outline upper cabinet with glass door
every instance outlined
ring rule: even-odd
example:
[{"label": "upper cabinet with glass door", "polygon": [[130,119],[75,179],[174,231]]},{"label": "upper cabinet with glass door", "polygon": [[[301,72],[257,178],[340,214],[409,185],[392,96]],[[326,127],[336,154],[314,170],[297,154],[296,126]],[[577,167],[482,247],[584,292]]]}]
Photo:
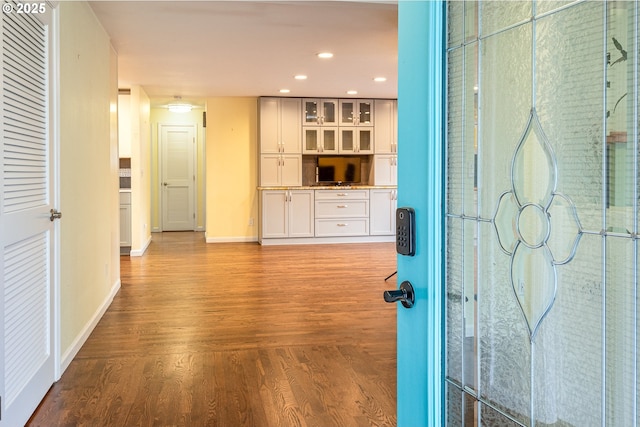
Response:
[{"label": "upper cabinet with glass door", "polygon": [[338,124],[337,120],[338,106],[338,100],[334,99],[303,99],[303,113],[302,122],[303,126],[337,126]]},{"label": "upper cabinet with glass door", "polygon": [[340,128],[339,133],[339,152],[345,154],[374,154],[373,127],[366,127],[362,126],[357,128],[351,127],[352,128],[344,127]]},{"label": "upper cabinet with glass door", "polygon": [[339,126],[374,126],[373,108],[374,104],[373,100],[368,99],[364,100],[358,100],[344,99],[339,101]]},{"label": "upper cabinet with glass door", "polygon": [[317,153],[331,154],[338,153],[338,126],[303,126],[303,154],[319,154]]}]

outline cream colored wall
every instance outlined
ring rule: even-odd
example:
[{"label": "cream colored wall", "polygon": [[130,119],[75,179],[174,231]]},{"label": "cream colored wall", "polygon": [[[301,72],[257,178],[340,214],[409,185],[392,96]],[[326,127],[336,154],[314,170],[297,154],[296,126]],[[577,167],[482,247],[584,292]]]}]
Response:
[{"label": "cream colored wall", "polygon": [[118,142],[119,148],[119,157],[124,158],[130,158],[131,156],[131,98],[130,94],[123,94],[118,96],[118,132],[119,138]]},{"label": "cream colored wall", "polygon": [[151,211],[150,218],[152,231],[161,231],[159,198],[160,194],[160,183],[158,159],[159,147],[159,142],[158,133],[159,125],[183,125],[196,126],[197,131],[196,140],[196,230],[204,231],[205,227],[205,198],[204,145],[204,131],[202,118],[204,109],[200,108],[195,108],[189,113],[174,113],[170,112],[165,108],[151,108]]},{"label": "cream colored wall", "polygon": [[[257,161],[257,98],[207,98],[206,157],[206,242],[257,241],[258,208],[257,179],[258,168]],[[254,225],[248,225],[252,219]]]},{"label": "cream colored wall", "polygon": [[139,86],[132,86],[130,97],[130,138],[131,160],[131,230],[132,236],[131,255],[141,256],[144,252],[151,240],[150,216],[151,206],[151,170],[150,101],[145,91]]},{"label": "cream colored wall", "polygon": [[107,35],[86,2],[60,2],[60,206],[63,216],[60,225],[60,345],[63,364],[73,356],[86,337],[119,286],[119,270],[118,158],[116,113],[117,85],[116,58]]}]

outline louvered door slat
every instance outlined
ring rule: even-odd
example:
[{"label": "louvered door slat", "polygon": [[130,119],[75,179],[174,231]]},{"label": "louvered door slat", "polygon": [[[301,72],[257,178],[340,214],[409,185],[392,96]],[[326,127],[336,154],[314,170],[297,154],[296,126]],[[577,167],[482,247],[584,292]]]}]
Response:
[{"label": "louvered door slat", "polygon": [[5,307],[5,387],[8,404],[15,398],[23,385],[28,379],[24,376],[29,374],[49,355],[45,344],[49,341],[46,335],[48,328],[47,320],[48,300],[47,288],[42,286],[47,280],[47,235],[41,234],[7,247],[3,252],[4,268],[3,274]]},{"label": "louvered door slat", "polygon": [[[3,17],[3,36],[7,53],[3,54],[2,69],[3,88],[2,103],[4,135],[3,158],[4,179],[3,188],[4,201],[3,206],[5,212],[13,212],[48,203],[47,162],[47,147],[46,64],[47,56],[44,29],[32,17],[6,13]],[[25,147],[19,149],[13,147]]]},{"label": "louvered door slat", "polygon": [[41,70],[38,66],[43,64],[46,58],[39,58],[29,54],[27,51],[19,46],[14,46],[12,45],[5,48],[6,52],[4,58],[5,63],[11,64],[11,68],[15,69],[16,73],[20,75],[24,75],[25,78],[32,80],[36,84],[42,86],[46,86],[46,75],[43,75]]}]

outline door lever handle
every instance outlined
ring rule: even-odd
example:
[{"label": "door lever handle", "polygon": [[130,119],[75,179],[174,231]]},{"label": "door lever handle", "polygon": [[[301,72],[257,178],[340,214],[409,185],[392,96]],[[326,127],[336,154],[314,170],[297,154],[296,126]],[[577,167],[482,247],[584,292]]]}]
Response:
[{"label": "door lever handle", "polygon": [[55,209],[51,209],[50,212],[50,216],[49,218],[52,223],[55,219],[59,219],[62,217],[62,213],[58,211]]},{"label": "door lever handle", "polygon": [[405,308],[409,308],[413,307],[415,300],[415,295],[413,287],[409,281],[403,281],[398,290],[390,290],[384,291],[384,294],[383,294],[385,302],[390,303],[396,302],[400,301]]}]

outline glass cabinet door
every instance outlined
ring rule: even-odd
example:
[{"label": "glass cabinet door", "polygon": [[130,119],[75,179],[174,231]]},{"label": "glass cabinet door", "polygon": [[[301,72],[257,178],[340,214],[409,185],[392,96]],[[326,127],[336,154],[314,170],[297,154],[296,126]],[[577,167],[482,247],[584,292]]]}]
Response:
[{"label": "glass cabinet door", "polygon": [[337,138],[338,140],[337,127],[331,128],[322,128],[322,152],[329,153],[329,152],[338,153],[338,143]]},{"label": "glass cabinet door", "polygon": [[315,125],[319,124],[319,105],[318,107],[319,100],[311,99],[305,99],[303,102],[304,111],[303,122],[304,125]]},{"label": "glass cabinet door", "polygon": [[303,133],[303,153],[315,153],[319,152],[320,143],[319,139],[320,135],[320,127],[305,127]]},{"label": "glass cabinet door", "polygon": [[355,153],[355,138],[356,134],[354,129],[340,129],[340,152],[345,153],[350,153],[348,152]]},{"label": "glass cabinet door", "polygon": [[303,133],[303,153],[307,154],[328,153],[338,153],[338,140],[337,127],[324,127],[316,126],[314,127],[305,127]]},{"label": "glass cabinet door", "polygon": [[356,102],[351,100],[340,100],[340,126],[351,126],[355,125],[356,109]]},{"label": "glass cabinet door", "polygon": [[358,123],[356,124],[369,126],[373,125],[373,102],[370,100],[362,100],[358,102]]},{"label": "glass cabinet door", "polygon": [[337,116],[338,104],[337,100],[322,100],[322,113],[323,111],[321,123],[323,125],[337,125]]},{"label": "glass cabinet door", "polygon": [[311,99],[303,99],[303,125],[325,125],[334,126],[338,124],[337,119],[338,101],[329,99]]},{"label": "glass cabinet door", "polygon": [[358,136],[357,153],[373,153],[373,128],[359,128],[358,131]]}]

